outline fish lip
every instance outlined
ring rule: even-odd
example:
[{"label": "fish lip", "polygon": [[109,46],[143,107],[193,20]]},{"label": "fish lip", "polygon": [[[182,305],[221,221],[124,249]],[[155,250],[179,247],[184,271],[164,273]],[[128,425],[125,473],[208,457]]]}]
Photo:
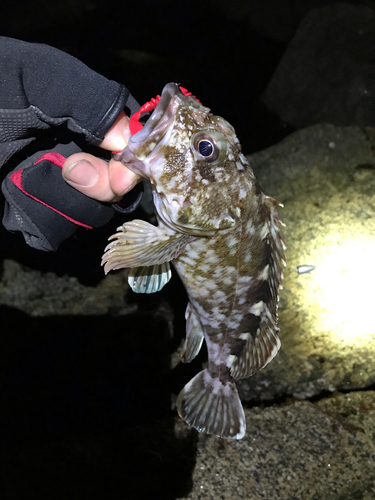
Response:
[{"label": "fish lip", "polygon": [[[156,127],[161,121],[164,116],[167,112],[170,107],[170,104],[173,98],[178,94],[183,95],[179,88],[178,84],[172,82],[165,85],[162,91],[159,102],[156,107],[152,114],[142,129],[137,133],[132,136],[129,140],[129,145],[133,145],[135,146],[144,141],[149,137]],[[171,118],[174,110],[170,109]]]},{"label": "fish lip", "polygon": [[163,89],[158,103],[153,113],[140,131],[129,138],[127,146],[120,153],[114,153],[113,158],[118,161],[120,161],[135,173],[149,179],[148,166],[144,163],[153,151],[155,147],[164,137],[174,120],[179,105],[185,97],[176,83],[168,83]]}]

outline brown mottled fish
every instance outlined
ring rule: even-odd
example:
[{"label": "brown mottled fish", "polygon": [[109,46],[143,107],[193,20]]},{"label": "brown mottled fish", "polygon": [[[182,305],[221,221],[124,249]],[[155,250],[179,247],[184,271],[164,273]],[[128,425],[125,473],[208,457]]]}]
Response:
[{"label": "brown mottled fish", "polygon": [[186,288],[189,298],[186,314],[187,334],[182,353],[182,360],[189,363],[198,353],[205,338],[208,350],[208,366],[194,377],[182,390],[177,399],[178,412],[185,421],[198,430],[224,438],[243,438],[246,427],[245,416],[234,380],[251,376],[270,362],[276,354],[280,346],[277,312],[278,291],[282,277],[285,243],[280,228],[282,221],[276,209],[277,201],[263,194],[251,168],[243,155],[233,127],[221,117],[215,116],[192,96],[186,97],[174,82],[165,86],[158,105],[142,130],[131,137],[127,147],[116,157],[134,172],[151,180],[158,227],[141,220],[124,223],[112,237],[103,257],[105,272],[120,268],[130,268],[129,283],[135,292],[151,293],[159,290],[171,279],[170,262],[174,265]]}]

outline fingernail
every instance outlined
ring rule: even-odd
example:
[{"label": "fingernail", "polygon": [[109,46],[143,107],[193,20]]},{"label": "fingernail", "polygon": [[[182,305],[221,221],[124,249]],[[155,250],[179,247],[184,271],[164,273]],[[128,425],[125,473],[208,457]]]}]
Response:
[{"label": "fingernail", "polygon": [[74,164],[69,167],[65,174],[65,178],[68,182],[77,186],[84,187],[88,187],[92,186],[96,182],[98,178],[98,174],[96,170],[93,165],[85,160],[81,160]]},{"label": "fingernail", "polygon": [[118,136],[112,138],[112,145],[114,150],[118,150],[121,151],[127,146],[127,142],[126,139]]}]

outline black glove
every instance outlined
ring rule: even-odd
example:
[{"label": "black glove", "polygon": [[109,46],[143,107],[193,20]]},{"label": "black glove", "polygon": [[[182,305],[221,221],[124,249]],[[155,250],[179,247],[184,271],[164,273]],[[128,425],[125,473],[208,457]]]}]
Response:
[{"label": "black glove", "polygon": [[[130,115],[139,109],[139,105],[123,85],[107,79],[91,70],[81,62],[66,53],[45,45],[28,43],[0,36],[0,167],[6,163],[13,155],[33,142],[43,144],[44,135],[53,133],[53,145],[49,149],[35,152],[19,164],[3,181],[2,190],[6,199],[3,222],[8,231],[22,231],[27,243],[34,248],[45,250],[55,250],[63,240],[72,235],[78,227],[91,228],[101,226],[110,220],[114,213],[112,206],[87,197],[67,184],[62,178],[61,168],[65,158],[82,150],[87,144],[96,145],[102,142],[104,136],[126,105]],[[134,190],[124,197],[122,205],[133,204],[138,194]],[[59,136],[64,136],[64,140],[59,140]]]}]

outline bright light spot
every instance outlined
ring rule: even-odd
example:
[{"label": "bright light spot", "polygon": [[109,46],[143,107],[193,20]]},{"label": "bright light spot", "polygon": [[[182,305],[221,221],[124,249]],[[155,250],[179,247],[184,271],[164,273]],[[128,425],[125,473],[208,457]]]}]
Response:
[{"label": "bright light spot", "polygon": [[316,268],[312,273],[313,279],[311,284],[318,289],[315,293],[319,294],[319,304],[322,310],[320,315],[321,327],[326,330],[335,331],[338,338],[343,341],[357,345],[370,339],[375,334],[374,318],[375,258],[375,239],[361,235],[354,239],[343,240],[334,236],[326,238],[329,245],[322,249],[317,257]]}]

